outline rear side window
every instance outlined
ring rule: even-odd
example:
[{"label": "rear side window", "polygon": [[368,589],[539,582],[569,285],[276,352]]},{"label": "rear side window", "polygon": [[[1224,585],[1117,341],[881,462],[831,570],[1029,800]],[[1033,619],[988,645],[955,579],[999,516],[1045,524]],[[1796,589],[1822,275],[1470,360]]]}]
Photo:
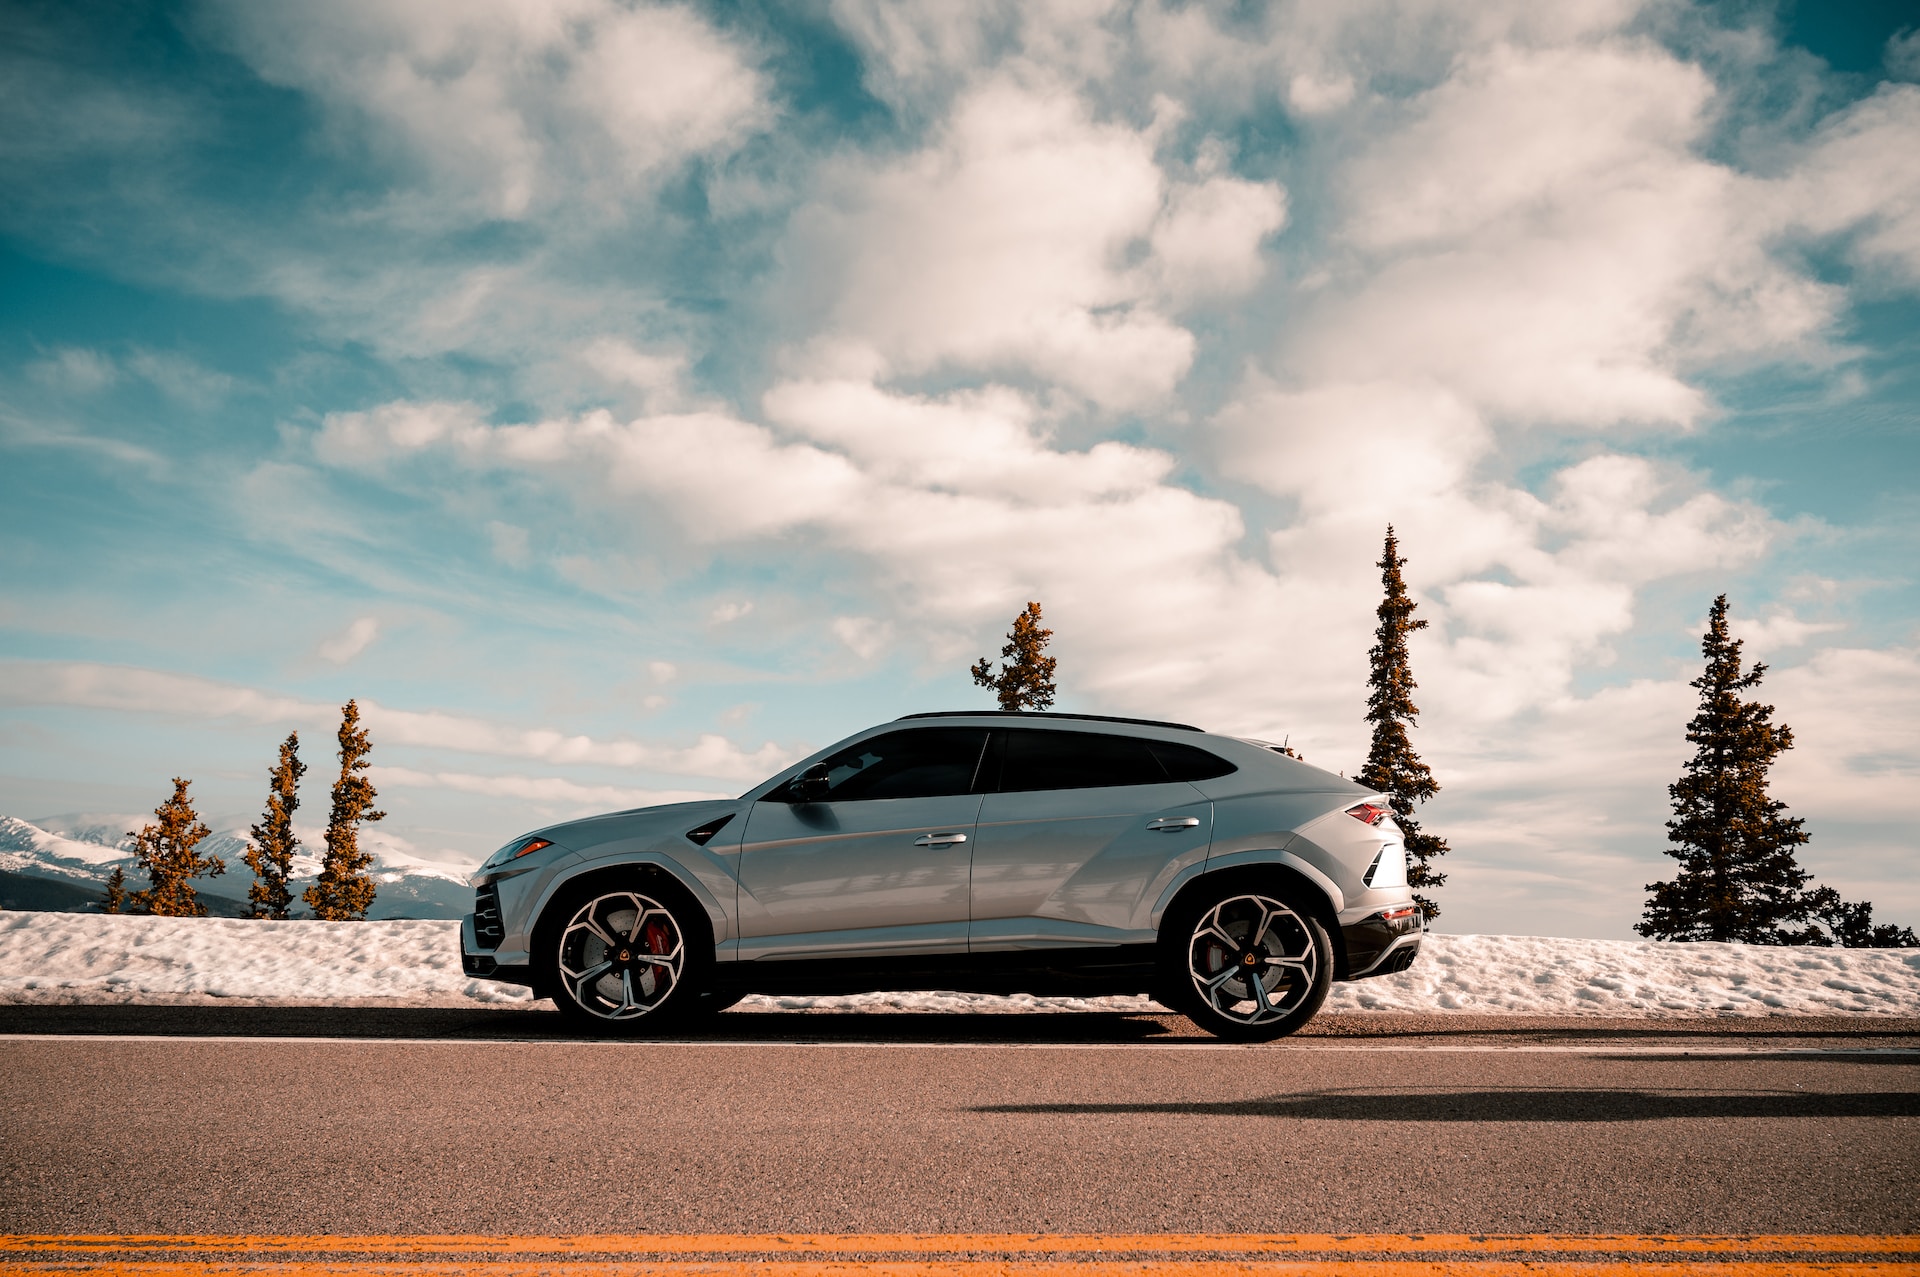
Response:
[{"label": "rear side window", "polygon": [[998,788],[1003,792],[1011,792],[1108,787],[1167,783],[1168,774],[1143,740],[1104,734],[1041,730],[1014,730],[1007,732]]},{"label": "rear side window", "polygon": [[1147,746],[1172,780],[1188,782],[1217,778],[1237,771],[1236,765],[1205,750],[1189,745],[1160,741],[1149,741]]},{"label": "rear side window", "polygon": [[984,728],[925,728],[890,733],[859,743],[826,760],[829,786],[826,801],[914,798],[969,794],[988,734]]}]

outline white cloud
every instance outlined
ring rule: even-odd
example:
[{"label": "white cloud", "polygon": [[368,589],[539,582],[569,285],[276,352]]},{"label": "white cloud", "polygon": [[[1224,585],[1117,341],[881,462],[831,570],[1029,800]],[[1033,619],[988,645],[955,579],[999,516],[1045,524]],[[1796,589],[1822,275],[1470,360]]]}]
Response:
[{"label": "white cloud", "polygon": [[1287,101],[1296,111],[1309,116],[1324,115],[1347,105],[1353,99],[1355,87],[1352,77],[1342,73],[1323,78],[1307,73],[1295,74],[1288,83]]},{"label": "white cloud", "polygon": [[28,363],[26,370],[29,376],[43,384],[71,393],[92,394],[108,388],[120,378],[119,368],[111,356],[96,350],[64,346]]},{"label": "white cloud", "polygon": [[1261,242],[1281,229],[1287,219],[1285,194],[1276,183],[1250,181],[1228,176],[1212,176],[1200,182],[1174,187],[1150,240],[1163,288],[1176,299],[1235,296],[1254,290],[1266,270]]},{"label": "white cloud", "polygon": [[1696,154],[1709,123],[1713,86],[1701,70],[1650,44],[1621,41],[1546,50],[1497,46],[1464,59],[1454,75],[1410,103],[1407,124],[1379,135],[1339,178],[1348,210],[1339,235],[1356,250],[1281,358],[1311,381],[1422,381],[1449,387],[1485,414],[1535,425],[1602,428],[1630,422],[1689,427],[1701,419],[1708,401],[1684,374],[1698,359],[1801,350],[1833,316],[1835,292],[1773,259],[1766,250],[1776,230],[1764,185]]},{"label": "white cloud", "polygon": [[493,556],[502,563],[512,568],[525,568],[531,562],[530,535],[528,529],[498,520],[489,520],[486,526]]},{"label": "white cloud", "polygon": [[1897,78],[1911,81],[1920,79],[1920,28],[1911,28],[1889,37],[1885,48],[1883,60],[1889,74]]},{"label": "white cloud", "polygon": [[678,5],[614,3],[610,0],[562,0],[536,5],[504,0],[400,5],[352,0],[323,8],[225,3],[218,25],[244,58],[268,81],[311,92],[400,173],[425,175],[433,187],[438,217],[461,205],[475,218],[512,218],[614,201],[692,156],[729,150],[771,119],[760,74],[747,54],[691,9]]},{"label": "white cloud", "polygon": [[674,681],[678,676],[679,671],[673,663],[662,660],[654,660],[647,663],[647,669],[650,677],[658,684],[664,684]]},{"label": "white cloud", "polygon": [[[949,369],[1030,371],[1108,408],[1146,405],[1168,395],[1192,363],[1194,338],[1151,305],[1151,276],[1127,264],[1126,252],[1149,238],[1166,202],[1165,184],[1146,133],[1093,120],[1072,91],[999,79],[963,96],[931,145],[897,162],[845,164],[825,175],[822,198],[799,213],[787,252],[793,294],[808,301],[823,290],[831,298],[824,348],[844,348],[827,372],[846,367],[844,349],[867,352],[869,362],[903,375]],[[1230,209],[1222,215],[1238,234],[1260,224],[1261,213]]]},{"label": "white cloud", "polygon": [[1810,146],[1801,166],[1784,180],[1793,218],[1816,234],[1851,234],[1853,254],[1867,267],[1895,271],[1909,283],[1920,281],[1920,84],[1883,84],[1875,94],[1847,108],[1825,123]]},{"label": "white cloud", "polygon": [[127,359],[128,370],[134,375],[144,379],[171,398],[189,407],[204,411],[217,405],[234,391],[234,377],[205,367],[189,357],[178,353],[136,348]]},{"label": "white cloud", "polygon": [[686,369],[686,356],[679,352],[648,352],[618,337],[603,336],[588,344],[580,355],[580,362],[607,382],[632,388],[640,392],[644,405],[651,410],[674,407],[679,398],[680,384]]},{"label": "white cloud", "polygon": [[726,797],[732,795],[700,790],[659,790],[617,786],[582,784],[562,777],[489,774],[485,775],[446,771],[428,772],[401,767],[373,766],[368,773],[376,787],[442,788],[458,792],[520,799],[537,803],[593,810],[621,809]]},{"label": "white cloud", "polygon": [[886,649],[892,638],[892,626],[886,622],[863,616],[842,616],[834,619],[831,628],[836,637],[864,661],[871,661]]},{"label": "white cloud", "polygon": [[1758,619],[1737,615],[1730,617],[1729,628],[1733,636],[1745,644],[1744,650],[1750,660],[1783,649],[1803,646],[1815,635],[1843,630],[1845,626],[1838,622],[1815,622],[1802,619],[1788,609],[1775,607]]},{"label": "white cloud", "polygon": [[371,616],[363,616],[353,621],[345,631],[322,642],[316,651],[322,659],[337,665],[344,664],[364,652],[378,635],[380,628],[378,619]]},{"label": "white cloud", "polygon": [[69,421],[27,416],[11,411],[0,405],[0,437],[8,446],[59,449],[106,458],[122,465],[139,467],[153,476],[165,476],[170,469],[169,459],[148,448],[106,435],[92,433]]},{"label": "white cloud", "polygon": [[[418,747],[542,761],[552,764],[585,764],[631,768],[728,780],[760,780],[791,760],[792,753],[770,742],[748,752],[719,734],[702,734],[690,745],[666,745],[623,738],[601,739],[549,728],[517,728],[462,714],[394,709],[362,697],[357,704],[377,745]],[[12,661],[0,661],[0,704],[72,706],[200,719],[230,718],[255,724],[288,724],[329,732],[338,723],[340,708],[191,676],[140,668],[72,662]]]},{"label": "white cloud", "polygon": [[752,600],[734,600],[716,604],[709,613],[709,624],[725,625],[744,618],[755,610]]}]

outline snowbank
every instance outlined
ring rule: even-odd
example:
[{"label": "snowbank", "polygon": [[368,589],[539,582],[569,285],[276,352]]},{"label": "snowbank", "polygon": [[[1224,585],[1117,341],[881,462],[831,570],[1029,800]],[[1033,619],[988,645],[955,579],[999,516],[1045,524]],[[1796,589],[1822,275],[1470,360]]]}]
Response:
[{"label": "snowbank", "polygon": [[[460,971],[458,924],[439,920],[347,923],[182,919],[47,913],[0,915],[0,1002],[169,1002],[227,1000],[457,1006],[528,1004],[525,989],[468,978]],[[1433,935],[1413,969],[1400,975],[1335,986],[1326,1010],[1546,1015],[1920,1015],[1920,950],[1835,950],[1522,937]],[[811,998],[751,998],[742,1009],[826,1012],[846,1010],[1024,1012],[1157,1009],[1145,998],[1070,999],[917,993]]]}]

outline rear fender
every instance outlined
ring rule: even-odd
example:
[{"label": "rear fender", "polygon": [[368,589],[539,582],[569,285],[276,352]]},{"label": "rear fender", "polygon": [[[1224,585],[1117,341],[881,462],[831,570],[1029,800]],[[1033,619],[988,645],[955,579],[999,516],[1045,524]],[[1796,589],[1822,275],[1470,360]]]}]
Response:
[{"label": "rear fender", "polygon": [[1223,876],[1241,874],[1249,870],[1267,870],[1288,881],[1325,928],[1333,949],[1336,980],[1345,979],[1348,965],[1345,944],[1338,917],[1345,900],[1337,885],[1314,865],[1297,855],[1278,848],[1240,851],[1209,859],[1203,870],[1176,884],[1156,907],[1153,922],[1157,933],[1167,913],[1192,894],[1208,890]]}]

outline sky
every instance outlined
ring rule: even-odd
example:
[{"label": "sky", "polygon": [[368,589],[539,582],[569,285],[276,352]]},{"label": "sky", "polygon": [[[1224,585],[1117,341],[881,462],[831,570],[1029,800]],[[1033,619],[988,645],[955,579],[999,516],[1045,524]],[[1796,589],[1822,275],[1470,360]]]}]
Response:
[{"label": "sky", "polygon": [[25,818],[151,811],[181,775],[216,823],[253,819],[281,738],[298,730],[309,767],[302,818],[323,816],[340,704],[356,697],[371,731],[388,857],[470,863],[523,830],[581,813],[743,790],[802,754],[901,713],[992,705],[966,672],[1033,599],[1055,632],[1061,711],[1158,717],[1290,743],[1329,771],[1358,768],[1382,534],[1396,526],[1425,629],[1412,641],[1421,751],[1443,788],[1421,817],[1450,843],[1441,930],[1625,938],[1657,878],[1708,605],[1721,592],[1794,744],[1772,786],[1813,835],[1802,863],[1886,922],[1920,918],[1920,22],[1906,4],[1694,5],[1653,0],[1362,0],[1263,4],[823,0],[696,6],[609,1],[8,3],[0,72],[0,812]]}]

